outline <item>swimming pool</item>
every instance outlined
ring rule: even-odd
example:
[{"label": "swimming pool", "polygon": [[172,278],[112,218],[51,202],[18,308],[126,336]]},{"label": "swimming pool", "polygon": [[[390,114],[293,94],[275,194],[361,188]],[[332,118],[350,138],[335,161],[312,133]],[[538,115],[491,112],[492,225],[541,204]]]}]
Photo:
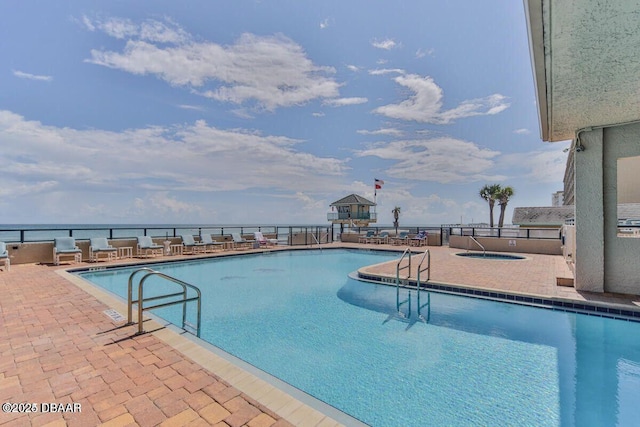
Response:
[{"label": "swimming pool", "polygon": [[[402,300],[412,297],[412,313],[405,318],[396,314],[396,288],[357,281],[346,276],[361,266],[398,258],[398,254],[339,250],[277,252],[192,262],[156,265],[152,267],[199,286],[203,293],[203,338],[226,351],[373,426],[412,425],[633,425],[640,417],[640,327],[637,323],[431,292],[431,305],[423,310],[427,323],[416,317],[415,291],[402,290]],[[82,277],[125,297],[129,268],[82,273]],[[179,309],[157,311],[164,317],[177,322]],[[402,309],[408,315],[408,303]]]}]

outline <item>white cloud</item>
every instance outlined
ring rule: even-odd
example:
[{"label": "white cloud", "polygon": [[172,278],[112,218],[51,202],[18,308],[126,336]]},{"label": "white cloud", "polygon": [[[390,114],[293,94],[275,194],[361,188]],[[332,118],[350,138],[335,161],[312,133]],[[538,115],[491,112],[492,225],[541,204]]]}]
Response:
[{"label": "white cloud", "polygon": [[46,81],[48,82],[53,80],[53,76],[40,75],[36,75],[24,72],[18,70],[14,70],[13,75],[19,78],[20,78],[39,81]]},{"label": "white cloud", "polygon": [[82,24],[91,31],[100,30],[110,36],[120,40],[134,38],[151,42],[168,43],[176,44],[186,42],[191,38],[187,32],[182,29],[179,25],[168,19],[163,22],[152,19],[146,20],[140,24],[137,24],[130,19],[114,17],[109,17],[105,19],[95,19],[93,20],[85,15],[82,18]]},{"label": "white cloud", "polygon": [[531,133],[530,130],[529,130],[525,128],[515,129],[514,132],[516,134],[529,134]]},{"label": "white cloud", "polygon": [[464,183],[480,181],[501,181],[504,177],[493,173],[494,160],[500,153],[496,151],[481,148],[473,143],[448,137],[431,139],[394,141],[387,143],[376,143],[365,149],[354,152],[358,157],[375,156],[385,160],[390,160],[395,162],[384,171],[388,176],[401,179],[424,181],[433,181],[445,184],[450,183]]},{"label": "white cloud", "polygon": [[237,109],[231,110],[231,114],[232,113],[236,116],[245,119],[252,119],[255,117],[245,108],[241,108]]},{"label": "white cloud", "polygon": [[386,128],[384,129],[379,129],[374,131],[364,130],[357,130],[358,135],[359,134],[366,135],[386,135],[398,137],[403,136],[404,132],[398,129],[392,128]]},{"label": "white cloud", "polygon": [[139,27],[130,20],[122,18],[110,18],[105,21],[99,21],[95,22],[94,27],[104,32],[110,36],[119,39],[124,39],[131,36],[135,36],[139,34]]},{"label": "white cloud", "polygon": [[417,50],[415,54],[416,58],[422,58],[426,56],[433,56],[434,52],[435,54],[435,50],[434,48],[424,49],[421,48]]},{"label": "white cloud", "polygon": [[325,100],[322,104],[329,105],[338,107],[341,106],[354,105],[366,103],[368,102],[368,99],[364,97],[351,97],[347,98],[340,98]]},{"label": "white cloud", "polygon": [[350,65],[350,64],[345,66],[351,71],[356,72],[360,71],[359,67],[358,67],[354,65]]},{"label": "white cloud", "polygon": [[443,102],[443,90],[429,77],[423,77],[414,74],[395,76],[394,81],[400,85],[412,91],[413,95],[398,104],[390,104],[376,108],[374,112],[392,118],[438,124],[446,124],[451,123],[458,119],[472,116],[497,114],[510,106],[505,97],[499,94],[492,95],[482,98],[463,101],[459,106],[449,110],[442,110]]},{"label": "white cloud", "polygon": [[394,73],[403,75],[404,73],[405,75],[405,70],[401,69],[375,69],[373,70],[369,70],[368,74],[373,75],[382,75]]},{"label": "white cloud", "polygon": [[301,208],[304,211],[316,213],[319,212],[323,212],[327,209],[328,203],[323,199],[315,199],[310,195],[306,193],[302,192],[296,192],[293,197]]},{"label": "white cloud", "polygon": [[191,105],[184,104],[180,104],[179,106],[178,104],[178,108],[187,110],[204,111],[205,111],[205,108],[201,106]]},{"label": "white cloud", "polygon": [[312,115],[314,117],[324,117],[325,115],[325,113],[321,112],[313,112]]},{"label": "white cloud", "polygon": [[321,29],[326,29],[329,25],[329,19],[327,18],[322,21],[321,21],[319,26],[320,26]]},{"label": "white cloud", "polygon": [[195,210],[203,210],[199,206],[177,200],[176,198],[171,196],[165,191],[159,191],[150,196],[148,200],[152,207],[164,214],[165,213],[190,214]]},{"label": "white cloud", "polygon": [[399,222],[399,228],[402,229],[408,226],[422,226],[435,225],[459,222],[461,215],[465,221],[482,221],[487,210],[486,204],[482,200],[465,202],[452,198],[446,193],[434,193],[423,195],[417,195],[410,189],[403,186],[392,187],[393,181],[386,181],[384,189],[378,192],[377,202],[378,224],[392,224],[393,220],[392,209],[396,206],[402,207]]},{"label": "white cloud", "polygon": [[372,46],[378,48],[378,49],[389,50],[399,47],[401,46],[392,39],[386,38],[388,39],[380,40],[375,39],[377,40],[372,41]]},{"label": "white cloud", "polygon": [[524,178],[532,182],[547,183],[562,182],[563,180],[566,166],[567,154],[563,152],[558,144],[558,149],[520,153],[508,154],[501,156],[498,163],[500,167],[513,172],[516,177]]},{"label": "white cloud", "polygon": [[97,193],[114,192],[209,192],[255,188],[267,188],[285,191],[305,191],[331,187],[340,181],[348,168],[345,160],[327,157],[320,157],[299,150],[300,141],[280,136],[265,136],[245,130],[222,130],[208,125],[203,121],[173,127],[152,127],[113,132],[101,130],[81,130],[48,126],[35,121],[28,121],[14,113],[0,110],[0,139],[8,150],[0,159],[0,167],[13,181],[9,191],[16,197],[20,191],[54,187],[73,192],[82,189]]},{"label": "white cloud", "polygon": [[283,35],[261,36],[245,33],[232,45],[224,46],[211,42],[197,42],[177,26],[150,20],[139,26],[126,20],[112,19],[95,25],[113,37],[127,39],[125,46],[121,52],[93,49],[87,62],[140,75],[154,75],[172,85],[189,87],[195,93],[218,101],[235,103],[256,102],[256,107],[272,111],[277,108],[304,104],[318,98],[334,98],[339,96],[339,84],[331,77],[335,72],[335,68],[316,65],[309,59],[301,46]]},{"label": "white cloud", "polygon": [[80,21],[74,18],[73,21],[76,22],[80,22],[81,24],[85,26],[85,28],[92,32],[96,30],[96,26],[95,26],[90,18],[85,15],[83,15]]}]

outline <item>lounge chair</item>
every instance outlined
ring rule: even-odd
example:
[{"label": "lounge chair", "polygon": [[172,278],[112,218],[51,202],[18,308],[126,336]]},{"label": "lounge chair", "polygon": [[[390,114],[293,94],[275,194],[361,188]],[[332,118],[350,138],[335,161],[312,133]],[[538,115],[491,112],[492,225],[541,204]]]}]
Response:
[{"label": "lounge chair", "polygon": [[54,265],[59,265],[61,257],[73,257],[74,262],[82,262],[82,252],[76,245],[74,237],[62,237],[60,238],[55,238],[54,240],[53,257]]},{"label": "lounge chair", "polygon": [[8,251],[6,247],[6,243],[4,242],[0,242],[0,262],[4,262],[5,271],[9,271],[10,269],[10,258],[8,254]]},{"label": "lounge chair", "polygon": [[389,232],[387,231],[382,231],[379,235],[374,237],[370,239],[372,243],[379,243],[377,244],[385,243],[389,243]]},{"label": "lounge chair", "polygon": [[90,238],[89,254],[89,258],[90,262],[97,262],[102,254],[103,255],[106,256],[106,260],[109,261],[115,260],[117,256],[117,249],[109,244],[106,238]]},{"label": "lounge chair", "polygon": [[185,235],[180,235],[183,245],[183,253],[197,254],[198,253],[206,253],[206,244],[201,242],[196,242],[191,234]]},{"label": "lounge chair", "polygon": [[391,243],[395,245],[399,245],[408,244],[409,242],[409,232],[405,231],[400,231],[397,237],[390,238]]},{"label": "lounge chair", "polygon": [[370,243],[372,238],[375,236],[375,231],[373,230],[368,230],[366,235],[362,236],[360,236],[358,242],[361,243]]},{"label": "lounge chair", "polygon": [[239,233],[231,233],[232,235],[233,241],[233,245],[234,249],[248,249],[252,247],[255,241],[243,239]]},{"label": "lounge chair", "polygon": [[426,231],[420,231],[420,232],[410,239],[410,246],[420,246],[427,245],[427,238],[428,236]]},{"label": "lounge chair", "polygon": [[279,241],[276,239],[269,239],[265,238],[262,232],[258,231],[254,233],[254,237],[255,241],[259,243],[262,246],[276,245]]},{"label": "lounge chair", "polygon": [[150,236],[137,236],[137,251],[136,253],[138,257],[144,256],[145,257],[160,255],[161,257],[164,253],[164,246],[159,245],[155,244]]},{"label": "lounge chair", "polygon": [[225,246],[223,242],[218,242],[213,240],[211,236],[211,234],[204,234],[200,236],[201,241],[205,246],[205,253],[207,248],[211,248],[212,251],[215,251],[217,249],[223,250]]}]

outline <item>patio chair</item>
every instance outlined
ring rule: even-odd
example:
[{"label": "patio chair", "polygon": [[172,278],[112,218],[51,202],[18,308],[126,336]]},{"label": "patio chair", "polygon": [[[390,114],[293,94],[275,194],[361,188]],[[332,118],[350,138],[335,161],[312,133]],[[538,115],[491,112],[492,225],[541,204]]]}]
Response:
[{"label": "patio chair", "polygon": [[387,231],[382,231],[379,235],[372,238],[371,237],[371,242],[380,244],[385,243],[389,243],[389,232]]},{"label": "patio chair", "polygon": [[59,265],[61,257],[72,257],[74,262],[82,262],[82,252],[76,245],[74,237],[63,237],[54,239],[53,258],[54,265]]},{"label": "patio chair", "polygon": [[6,243],[4,242],[0,242],[0,262],[4,262],[5,271],[10,271],[10,259],[7,248],[6,247]]},{"label": "patio chair", "polygon": [[410,246],[420,246],[427,245],[427,239],[428,235],[426,231],[422,230],[424,231],[421,231],[413,237],[409,239],[410,241]]},{"label": "patio chair", "polygon": [[136,253],[139,258],[143,256],[146,258],[150,256],[155,256],[160,255],[161,257],[164,253],[164,246],[155,244],[150,236],[137,236],[137,251]]},{"label": "patio chair", "polygon": [[115,260],[117,256],[117,249],[109,244],[106,238],[90,238],[89,254],[89,258],[90,262],[97,262],[102,254],[103,255],[106,256],[106,260],[109,261]]},{"label": "patio chair", "polygon": [[409,232],[407,231],[400,231],[397,237],[390,238],[390,240],[393,245],[400,245],[407,244],[408,246],[409,240],[409,236],[408,238]]},{"label": "patio chair", "polygon": [[217,249],[224,250],[224,243],[215,241],[212,239],[211,234],[204,234],[200,236],[201,241],[205,246],[205,253],[207,248],[211,248],[213,252]]},{"label": "patio chair", "polygon": [[197,254],[198,253],[206,253],[206,244],[201,242],[195,242],[193,235],[190,234],[184,235],[180,235],[183,245],[183,253]]},{"label": "patio chair", "polygon": [[278,239],[269,239],[265,238],[262,232],[258,231],[254,233],[254,237],[255,241],[259,243],[261,246],[265,246],[274,245],[278,243]]},{"label": "patio chair", "polygon": [[358,242],[361,243],[370,243],[372,238],[375,236],[375,231],[373,230],[368,230],[365,236],[360,236]]},{"label": "patio chair", "polygon": [[231,233],[232,235],[233,241],[233,245],[234,249],[248,249],[252,247],[255,241],[249,240],[244,239],[239,233]]}]

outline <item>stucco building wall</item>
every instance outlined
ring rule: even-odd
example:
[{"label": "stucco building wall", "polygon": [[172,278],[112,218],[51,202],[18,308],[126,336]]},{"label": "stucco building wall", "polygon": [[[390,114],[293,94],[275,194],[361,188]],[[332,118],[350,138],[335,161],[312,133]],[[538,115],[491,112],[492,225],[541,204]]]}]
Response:
[{"label": "stucco building wall", "polygon": [[[617,228],[618,217],[617,208],[618,201],[617,188],[617,159],[623,157],[640,156],[640,123],[584,131],[579,134],[578,145],[582,145],[585,149],[575,153],[575,173],[576,235],[575,285],[578,290],[635,294],[640,294],[640,239],[618,237]],[[640,171],[638,175],[640,183]]]}]

